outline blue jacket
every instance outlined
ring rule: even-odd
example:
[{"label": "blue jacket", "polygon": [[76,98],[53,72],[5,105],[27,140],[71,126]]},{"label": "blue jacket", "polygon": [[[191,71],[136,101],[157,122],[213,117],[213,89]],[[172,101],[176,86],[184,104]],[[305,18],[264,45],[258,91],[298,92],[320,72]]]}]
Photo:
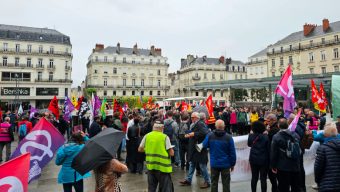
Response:
[{"label": "blue jacket", "polygon": [[[332,140],[332,138],[326,138],[324,137],[324,133],[322,132],[318,134],[316,130],[312,130],[313,138],[314,141],[320,142],[320,144],[326,143],[330,140]],[[338,134],[337,137],[338,138],[340,139],[340,134]]]},{"label": "blue jacket", "polygon": [[[58,149],[56,158],[55,163],[57,165],[62,165],[62,167],[58,175],[58,183],[72,183],[91,176],[90,173],[86,173],[86,174],[82,176],[71,167],[72,162],[75,156],[81,151],[84,146],[84,144],[79,145],[75,143],[72,142],[70,143],[65,144]],[[85,137],[84,140],[87,141],[89,137]]]},{"label": "blue jacket", "polygon": [[212,168],[224,168],[228,169],[236,165],[236,152],[233,139],[231,136],[224,131],[219,130],[215,130],[215,131],[208,134],[203,142],[203,147],[206,148],[210,148],[210,164]]}]

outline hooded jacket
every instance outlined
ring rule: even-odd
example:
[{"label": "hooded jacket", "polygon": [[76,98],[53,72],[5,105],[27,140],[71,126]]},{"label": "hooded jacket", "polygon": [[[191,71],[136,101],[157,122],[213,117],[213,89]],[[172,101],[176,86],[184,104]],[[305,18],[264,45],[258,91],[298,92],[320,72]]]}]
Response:
[{"label": "hooded jacket", "polygon": [[249,160],[250,164],[258,165],[260,166],[269,165],[269,161],[270,145],[268,135],[264,134],[254,133],[255,134],[250,134],[248,137],[248,146],[251,147],[249,156]]},{"label": "hooded jacket", "polygon": [[331,140],[324,144],[323,144],[318,148],[314,166],[315,181],[319,184],[319,192],[332,191],[340,191],[340,155],[340,139],[338,138],[333,137]]},{"label": "hooded jacket", "polygon": [[232,137],[224,131],[222,130],[215,130],[215,131],[208,134],[203,142],[203,147],[205,148],[209,148],[210,150],[210,164],[212,168],[219,168],[228,169],[236,165],[236,152],[234,142]]}]

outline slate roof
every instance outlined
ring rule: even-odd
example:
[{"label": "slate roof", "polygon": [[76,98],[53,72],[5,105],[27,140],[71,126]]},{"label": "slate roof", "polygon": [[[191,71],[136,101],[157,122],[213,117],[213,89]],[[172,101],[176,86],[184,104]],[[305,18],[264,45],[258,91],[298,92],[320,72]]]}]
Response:
[{"label": "slate roof", "polygon": [[[102,50],[98,51],[100,53],[108,53],[110,54],[117,53],[117,47],[109,46],[107,47]],[[120,54],[124,54],[131,55],[133,54],[133,48],[120,47]],[[138,47],[137,51],[138,49],[138,55],[141,55],[150,56],[150,50],[148,49],[139,49]]]},{"label": "slate roof", "polygon": [[46,42],[55,43],[66,44],[71,45],[70,38],[70,37],[63,34],[58,31],[53,29],[43,28],[37,28],[31,27],[19,26],[0,24],[0,39],[18,40],[25,41]]},{"label": "slate roof", "polygon": [[[190,63],[207,64],[213,64],[217,65],[220,64],[219,58],[213,58],[205,57],[207,58],[199,57],[194,57],[192,62]],[[181,69],[185,67],[189,64],[187,59],[181,59]],[[231,60],[231,64],[234,65],[244,65],[244,63],[240,61],[236,60]],[[227,57],[225,60],[226,61]]]},{"label": "slate roof", "polygon": [[250,58],[254,58],[264,56],[268,55],[267,54],[267,52],[268,48],[266,48],[262,50],[249,57]]},{"label": "slate roof", "polygon": [[288,42],[299,41],[304,40],[308,38],[313,37],[324,35],[330,33],[336,32],[340,32],[340,21],[338,21],[329,24],[329,28],[325,33],[323,30],[323,26],[321,25],[318,26],[314,28],[314,29],[308,36],[304,36],[304,34],[303,30],[301,31],[295,32],[280,40],[274,44],[274,46],[276,45],[290,43]]}]

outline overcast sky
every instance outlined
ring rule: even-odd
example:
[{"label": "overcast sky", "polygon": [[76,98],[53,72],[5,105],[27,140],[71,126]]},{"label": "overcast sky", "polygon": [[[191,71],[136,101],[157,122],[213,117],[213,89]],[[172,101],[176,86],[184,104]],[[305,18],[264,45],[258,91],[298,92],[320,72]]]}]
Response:
[{"label": "overcast sky", "polygon": [[1,23],[15,25],[55,28],[62,33],[70,36],[73,48],[73,66],[72,77],[74,81],[73,86],[77,86],[85,79],[87,59],[96,43],[101,43],[107,46],[115,46],[119,41],[122,47],[132,47],[136,42],[140,48],[148,48],[153,45],[158,48],[162,48],[162,54],[167,57],[170,65],[169,72],[174,72],[180,68],[180,58],[185,58],[187,54],[191,54],[200,56],[217,57],[224,55],[235,60],[247,61],[248,57],[293,32],[300,31],[305,22],[321,25],[323,18],[327,18],[332,22],[340,20],[339,8],[340,1],[300,0],[173,0],[7,0],[0,3],[2,8],[0,13]]}]

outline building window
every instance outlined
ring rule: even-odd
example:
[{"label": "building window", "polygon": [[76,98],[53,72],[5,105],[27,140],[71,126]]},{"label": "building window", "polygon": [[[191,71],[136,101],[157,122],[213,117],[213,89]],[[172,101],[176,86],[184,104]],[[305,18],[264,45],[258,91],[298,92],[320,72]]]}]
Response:
[{"label": "building window", "polygon": [[132,93],[133,97],[135,95],[135,91],[133,89]]},{"label": "building window", "polygon": [[161,80],[158,80],[157,85],[159,88],[161,85]]},{"label": "building window", "polygon": [[310,68],[310,74],[314,74],[314,68]]},{"label": "building window", "polygon": [[113,74],[117,74],[117,68],[113,68]]},{"label": "building window", "polygon": [[232,66],[232,71],[235,71],[235,66]]},{"label": "building window", "polygon": [[65,80],[68,80],[68,73],[65,73]]},{"label": "building window", "polygon": [[107,78],[104,78],[104,86],[107,86]]},{"label": "building window", "polygon": [[126,86],[126,79],[123,79],[123,86]]},{"label": "building window", "polygon": [[114,57],[113,62],[116,63],[116,57]]},{"label": "building window", "polygon": [[334,66],[334,72],[339,72],[339,66]]},{"label": "building window", "polygon": [[275,72],[272,72],[272,77],[275,77]]},{"label": "building window", "polygon": [[104,74],[108,74],[108,72],[106,71],[104,71]]},{"label": "building window", "polygon": [[326,72],[326,67],[322,67],[321,70],[322,70],[322,74],[325,74]]},{"label": "building window", "polygon": [[43,59],[39,58],[38,61],[38,67],[42,67],[43,63]]},{"label": "building window", "polygon": [[272,59],[272,67],[275,67],[275,59]]},{"label": "building window", "polygon": [[235,75],[235,79],[238,79],[238,75],[236,73]]},{"label": "building window", "polygon": [[50,54],[54,54],[54,47],[52,45],[50,48]]},{"label": "building window", "polygon": [[132,79],[132,86],[135,86],[135,79]]},{"label": "building window", "polygon": [[43,53],[43,46],[41,44],[38,49],[39,54],[40,53]]},{"label": "building window", "polygon": [[223,78],[223,74],[220,74],[220,78],[222,81]]},{"label": "building window", "polygon": [[53,81],[53,72],[49,72],[49,81]]},{"label": "building window", "polygon": [[280,57],[280,66],[283,66],[284,65],[283,58],[284,57]]},{"label": "building window", "polygon": [[20,52],[20,44],[16,44],[16,52]]},{"label": "building window", "polygon": [[314,54],[315,53],[311,52],[309,54],[309,62],[313,62],[314,60]]},{"label": "building window", "polygon": [[313,46],[313,40],[310,40],[310,46]]},{"label": "building window", "polygon": [[324,44],[325,44],[325,38],[321,38],[321,43]]},{"label": "building window", "polygon": [[27,67],[31,67],[31,58],[27,58]]},{"label": "building window", "polygon": [[141,79],[141,87],[144,87],[144,79]]},{"label": "building window", "polygon": [[213,72],[212,76],[212,79],[215,79],[215,74]]},{"label": "building window", "polygon": [[151,91],[149,91],[149,95],[152,96],[153,94],[153,92]]},{"label": "building window", "polygon": [[38,72],[38,81],[42,80],[42,72]]},{"label": "building window", "polygon": [[98,71],[95,69],[94,72],[96,75]]},{"label": "building window", "polygon": [[3,51],[8,51],[8,43],[3,43]]},{"label": "building window", "polygon": [[107,56],[104,56],[104,62],[107,62]]},{"label": "building window", "polygon": [[113,96],[116,96],[116,91],[113,91]]},{"label": "building window", "polygon": [[68,61],[65,61],[65,65],[67,68],[68,65]]},{"label": "building window", "polygon": [[3,57],[3,66],[7,66],[7,57]]},{"label": "building window", "polygon": [[292,45],[289,45],[289,50],[292,51]]},{"label": "building window", "polygon": [[334,50],[333,48],[334,58],[337,59],[339,58],[339,55],[338,48],[335,48]]},{"label": "building window", "polygon": [[321,56],[321,61],[325,61],[326,59],[325,51],[323,49],[321,52],[320,50]]},{"label": "building window", "polygon": [[126,91],[124,89],[122,93],[124,97],[126,95]]},{"label": "building window", "polygon": [[272,52],[273,55],[275,53],[275,49],[273,47]]},{"label": "building window", "polygon": [[283,51],[283,47],[281,47],[280,50],[281,54]]},{"label": "building window", "polygon": [[289,64],[293,64],[293,60],[292,56],[289,56]]},{"label": "building window", "polygon": [[334,38],[336,42],[339,41],[338,35],[335,35]]},{"label": "building window", "polygon": [[107,96],[107,91],[105,89],[103,92],[104,97],[105,96]]},{"label": "building window", "polygon": [[240,79],[242,79],[242,74],[240,74]]},{"label": "building window", "polygon": [[246,72],[246,70],[244,66],[242,68],[244,69],[241,71]]},{"label": "building window", "polygon": [[140,94],[142,97],[144,95],[144,91],[141,91]]},{"label": "building window", "polygon": [[161,95],[161,91],[157,91],[157,95],[160,96]]},{"label": "building window", "polygon": [[223,97],[224,96],[223,91],[222,89],[220,92],[220,96]]},{"label": "building window", "polygon": [[158,69],[157,71],[157,75],[159,75],[160,77],[161,73],[161,70]]},{"label": "building window", "polygon": [[31,53],[32,49],[32,45],[27,45],[27,52],[30,53]]},{"label": "building window", "polygon": [[20,61],[18,57],[16,57],[15,60],[15,66],[19,66]]},{"label": "building window", "polygon": [[54,62],[54,60],[52,59],[50,59],[49,64],[49,68],[53,68]]},{"label": "building window", "polygon": [[199,96],[199,92],[196,91],[195,94],[195,96]]},{"label": "building window", "polygon": [[132,64],[135,64],[135,59],[133,59],[132,62]]},{"label": "building window", "polygon": [[123,63],[126,63],[126,58],[124,56],[123,60]]},{"label": "building window", "polygon": [[204,79],[207,79],[207,75],[208,74],[204,73]]},{"label": "building window", "polygon": [[151,58],[150,60],[150,64],[152,64],[153,60]]}]

